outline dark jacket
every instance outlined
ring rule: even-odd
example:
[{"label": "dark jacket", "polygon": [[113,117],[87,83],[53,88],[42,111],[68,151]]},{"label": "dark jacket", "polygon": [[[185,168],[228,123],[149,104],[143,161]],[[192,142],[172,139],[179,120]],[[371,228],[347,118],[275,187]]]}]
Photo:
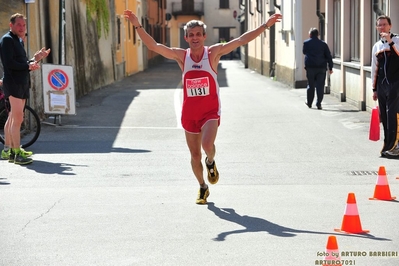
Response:
[{"label": "dark jacket", "polygon": [[306,68],[327,68],[328,63],[328,69],[331,70],[333,69],[333,65],[331,53],[327,44],[323,41],[316,37],[312,37],[304,41],[303,46],[303,53],[305,56],[304,63]]},{"label": "dark jacket", "polygon": [[30,79],[29,72],[29,64],[26,52],[18,36],[17,36],[10,31],[0,39],[0,53],[1,59],[4,69],[4,73],[3,82],[9,84],[29,84]]}]

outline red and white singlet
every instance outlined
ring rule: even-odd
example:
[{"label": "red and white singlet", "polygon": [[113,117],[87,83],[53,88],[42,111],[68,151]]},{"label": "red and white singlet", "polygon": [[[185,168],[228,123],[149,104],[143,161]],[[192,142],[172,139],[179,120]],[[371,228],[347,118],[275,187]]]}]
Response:
[{"label": "red and white singlet", "polygon": [[196,62],[190,57],[191,51],[187,48],[184,62],[184,66],[182,75],[184,98],[183,98],[182,121],[195,120],[200,121],[210,117],[214,119],[220,116],[220,107],[219,86],[217,80],[217,73],[211,66],[208,51],[208,47],[204,47],[204,52],[202,58],[199,62]]}]

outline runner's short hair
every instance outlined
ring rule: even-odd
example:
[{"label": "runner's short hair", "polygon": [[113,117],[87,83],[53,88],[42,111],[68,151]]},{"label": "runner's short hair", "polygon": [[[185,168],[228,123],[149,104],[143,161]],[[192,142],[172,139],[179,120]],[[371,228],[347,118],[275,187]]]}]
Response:
[{"label": "runner's short hair", "polygon": [[21,18],[25,20],[26,20],[26,17],[23,15],[19,13],[16,13],[12,15],[11,14],[10,21],[12,24],[15,24],[15,22],[17,18]]},{"label": "runner's short hair", "polygon": [[206,27],[207,27],[202,21],[198,20],[192,20],[188,22],[187,22],[183,29],[184,29],[184,33],[187,38],[188,36],[187,30],[190,29],[191,29],[198,26],[203,28],[203,35],[206,35]]}]

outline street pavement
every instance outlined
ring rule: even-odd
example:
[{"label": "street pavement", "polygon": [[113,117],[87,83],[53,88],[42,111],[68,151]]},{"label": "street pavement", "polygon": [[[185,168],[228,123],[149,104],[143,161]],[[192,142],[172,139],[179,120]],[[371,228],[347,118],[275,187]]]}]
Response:
[{"label": "street pavement", "polygon": [[[385,167],[391,195],[399,197],[399,164],[396,160],[379,157],[382,141],[368,141],[370,112],[360,112],[352,106],[326,94],[322,110],[305,106],[306,89],[295,89],[245,68],[240,61],[222,61],[218,70],[222,105],[221,123],[216,141],[216,160],[220,175],[219,183],[211,186],[207,205],[195,205],[198,185],[191,171],[189,154],[179,121],[182,92],[180,88],[181,72],[176,63],[167,62],[99,89],[77,100],[77,115],[62,116],[61,122],[47,119],[37,142],[29,148],[35,153],[33,165],[19,166],[0,160],[0,266],[33,265],[277,265],[320,265],[320,260],[324,260],[327,241],[330,236],[336,236],[343,265],[373,266],[378,265],[390,266],[399,265],[399,216],[397,200],[388,201],[372,200],[380,166]],[[368,234],[338,233],[346,213],[348,193],[354,193],[362,229],[369,230]]]}]

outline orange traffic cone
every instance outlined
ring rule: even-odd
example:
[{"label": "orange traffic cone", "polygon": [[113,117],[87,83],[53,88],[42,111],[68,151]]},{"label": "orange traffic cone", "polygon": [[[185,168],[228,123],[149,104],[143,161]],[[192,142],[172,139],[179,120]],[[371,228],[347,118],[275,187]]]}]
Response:
[{"label": "orange traffic cone", "polygon": [[396,199],[396,197],[391,197],[390,189],[387,178],[386,171],[384,166],[380,166],[379,170],[373,198],[368,198],[371,200],[386,200],[388,201]]},{"label": "orange traffic cone", "polygon": [[323,266],[332,265],[338,265],[341,263],[332,263],[335,262],[340,262],[340,259],[337,240],[335,236],[330,235],[328,239],[327,245],[326,248],[326,255],[325,257]]},{"label": "orange traffic cone", "polygon": [[352,233],[357,234],[367,233],[370,231],[366,230],[363,230],[361,224],[357,206],[356,201],[355,194],[353,193],[349,193],[348,195],[346,208],[342,223],[341,229],[334,229],[335,231],[340,232]]}]

